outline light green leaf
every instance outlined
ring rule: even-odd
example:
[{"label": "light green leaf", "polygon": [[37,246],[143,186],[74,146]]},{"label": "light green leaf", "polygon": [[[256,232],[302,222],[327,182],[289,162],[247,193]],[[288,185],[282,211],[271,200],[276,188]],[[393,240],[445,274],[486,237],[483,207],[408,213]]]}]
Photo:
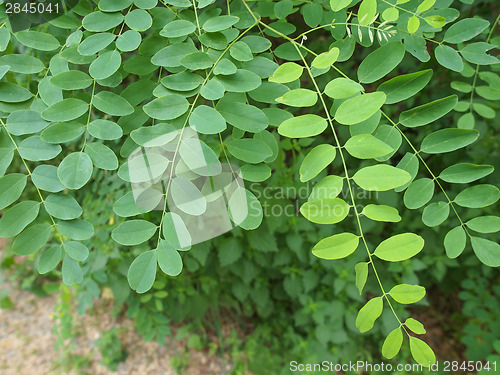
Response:
[{"label": "light green leaf", "polygon": [[70,189],[79,189],[85,185],[90,179],[93,169],[92,162],[89,156],[82,152],[73,152],[64,158],[64,159],[60,164],[58,168],[57,174],[61,183]]},{"label": "light green leaf", "polygon": [[421,300],[425,296],[426,292],[425,288],[421,286],[415,285],[404,284],[400,284],[393,287],[389,292],[389,293],[393,298],[396,302],[403,304],[410,304],[415,303]]},{"label": "light green leaf", "polygon": [[421,178],[411,183],[405,192],[404,197],[404,203],[407,208],[412,209],[416,209],[421,207],[428,203],[432,198],[434,194],[434,180],[427,178]]},{"label": "light green leaf", "polygon": [[169,120],[174,119],[182,115],[188,110],[189,106],[189,102],[182,96],[178,94],[168,94],[152,101],[144,106],[143,109],[146,114],[153,118],[161,120]]},{"label": "light green leaf", "polygon": [[401,113],[398,121],[407,127],[416,127],[428,124],[442,117],[451,111],[455,107],[458,100],[456,95],[452,95],[411,109]]},{"label": "light green leaf", "polygon": [[308,198],[308,201],[311,202],[327,198],[335,198],[342,192],[343,184],[344,179],[338,176],[332,175],[325,177],[315,184],[311,193]]},{"label": "light green leaf", "polygon": [[362,293],[362,291],[366,283],[368,276],[368,262],[360,262],[355,265],[356,281],[356,287],[358,288],[360,296]]},{"label": "light green leaf", "polygon": [[335,158],[336,154],[336,149],[334,146],[327,144],[322,144],[313,148],[305,157],[301,164],[299,171],[300,177],[300,181],[303,182],[309,181],[315,177],[323,170],[332,163]]},{"label": "light green leaf", "polygon": [[424,239],[421,237],[413,233],[405,233],[401,234],[395,235],[381,242],[375,250],[374,255],[383,260],[393,262],[403,261],[411,258],[420,252],[424,246]]},{"label": "light green leaf", "polygon": [[370,219],[375,221],[390,222],[398,222],[402,220],[397,209],[386,205],[381,205],[369,204],[363,208],[362,214]]},{"label": "light green leaf", "polygon": [[358,14],[359,24],[363,26],[369,25],[374,19],[376,17],[377,9],[377,0],[362,0],[362,1],[359,7]]},{"label": "light green leaf", "polygon": [[416,320],[412,318],[408,318],[405,322],[404,324],[412,331],[417,334],[424,334],[427,332],[426,331],[423,324]]},{"label": "light green leaf", "polygon": [[131,264],[127,276],[130,287],[138,293],[144,293],[151,289],[155,279],[157,270],[157,252],[154,250],[149,250],[139,255]]},{"label": "light green leaf", "polygon": [[482,233],[494,233],[500,230],[500,217],[496,216],[480,216],[470,220],[465,223],[469,228],[477,232]]},{"label": "light green leaf", "polygon": [[471,236],[471,242],[474,252],[479,260],[484,264],[490,267],[500,267],[500,245],[497,243],[490,240],[478,237]]},{"label": "light green leaf", "polygon": [[69,220],[77,218],[84,212],[78,203],[72,196],[60,194],[51,194],[46,198],[44,202],[44,206],[47,212],[54,217],[65,220]]},{"label": "light green leaf", "polygon": [[0,189],[1,193],[0,198],[0,211],[17,200],[21,195],[26,185],[27,180],[27,176],[24,174],[16,173],[12,173],[4,176],[0,178]]},{"label": "light green leaf", "polygon": [[[372,83],[387,75],[389,73],[396,67],[397,67],[402,60],[405,54],[405,47],[400,41],[389,43],[379,48],[368,55],[360,64],[358,70],[358,78],[360,83]],[[374,0],[375,4],[376,7],[376,1]]]},{"label": "light green leaf", "polygon": [[419,29],[420,25],[420,21],[418,17],[414,16],[413,16],[408,20],[407,29],[410,34],[413,34]]},{"label": "light green leaf", "polygon": [[415,337],[409,336],[410,344],[410,350],[412,355],[416,362],[423,366],[428,367],[436,362],[436,359],[434,353],[430,347],[423,341]]},{"label": "light green leaf", "polygon": [[312,252],[316,257],[323,259],[331,260],[336,259],[341,259],[346,257],[350,255],[355,251],[358,246],[359,242],[359,236],[351,233],[341,233],[326,238],[321,240],[313,247]]},{"label": "light green leaf", "polygon": [[168,246],[170,246],[179,251],[185,251],[191,248],[192,239],[190,234],[184,222],[181,217],[177,214],[172,212],[166,212],[163,218],[162,227],[162,232],[166,242]]},{"label": "light green leaf", "polygon": [[402,331],[400,327],[398,327],[389,333],[389,334],[384,341],[382,348],[382,355],[387,358],[390,359],[394,358],[399,352],[401,348],[403,341],[403,335]]},{"label": "light green leaf", "polygon": [[281,123],[278,128],[278,132],[280,135],[292,138],[303,138],[308,137],[315,136],[322,133],[326,129],[328,125],[326,120],[318,115],[312,114],[306,114],[304,115],[298,116],[290,118]]},{"label": "light green leaf", "polygon": [[294,81],[300,78],[303,72],[303,67],[293,62],[286,62],[278,67],[271,77],[268,80],[271,82],[282,83],[286,83]]},{"label": "light green leaf", "polygon": [[344,146],[345,148],[351,156],[361,159],[367,159],[381,157],[393,151],[392,147],[370,134],[360,134],[352,137],[348,140]]},{"label": "light green leaf", "polygon": [[[228,202],[229,213],[231,220],[245,230],[252,230],[259,227],[263,219],[263,212],[261,204],[255,195],[247,189],[243,189],[239,188],[234,192]],[[241,191],[244,190],[246,200],[241,198]],[[246,203],[246,208],[241,206]]]},{"label": "light green leaf", "polygon": [[447,256],[451,259],[457,258],[461,254],[465,248],[466,244],[466,235],[465,231],[461,225],[450,230],[446,235],[444,239],[444,245]]},{"label": "light green leaf", "polygon": [[287,92],[282,96],[278,98],[276,98],[276,102],[290,106],[295,107],[308,107],[312,106],[317,103],[318,98],[317,93],[314,91],[307,89],[298,88],[298,89],[291,90]]},{"label": "light green leaf", "polygon": [[199,175],[206,176],[215,176],[220,174],[222,170],[222,167],[216,154],[206,143],[195,138],[182,139],[179,149],[179,153],[182,160],[190,170]]},{"label": "light green leaf", "polygon": [[57,102],[50,106],[41,113],[42,118],[48,121],[56,122],[61,121],[68,121],[73,120],[85,114],[88,110],[88,104],[82,100],[73,98],[68,98],[61,101]]},{"label": "light green leaf", "polygon": [[156,250],[158,259],[158,263],[162,271],[166,274],[170,276],[176,276],[180,274],[182,270],[183,266],[182,259],[178,251],[172,247],[165,241],[161,240]]},{"label": "light green leaf", "polygon": [[112,236],[113,240],[123,245],[130,246],[138,245],[150,239],[155,233],[157,229],[156,225],[148,221],[144,220],[130,220],[122,223],[116,228],[112,232]]},{"label": "light green leaf", "polygon": [[362,188],[369,191],[384,191],[393,189],[406,183],[410,180],[411,177],[409,173],[401,169],[385,164],[380,164],[373,166],[365,167],[357,171],[352,178]]},{"label": "light green leaf", "polygon": [[6,211],[0,219],[0,238],[9,238],[17,235],[26,228],[29,224],[35,220],[39,213],[40,203],[30,200],[26,200],[15,205]]},{"label": "light green leaf", "polygon": [[375,92],[371,93],[365,94],[344,101],[338,108],[335,114],[335,120],[341,124],[346,125],[351,125],[359,123],[368,119],[380,109],[385,102],[386,97],[385,93],[379,92]]},{"label": "light green leaf", "polygon": [[486,207],[495,203],[500,199],[500,190],[496,186],[488,184],[482,184],[480,185],[473,186],[464,190],[457,195],[454,200],[455,203],[463,207],[475,208],[479,208]]},{"label": "light green leaf", "polygon": [[449,215],[450,208],[448,203],[442,201],[430,204],[424,210],[422,216],[422,220],[425,225],[432,227],[439,225],[447,219]]},{"label": "light green leaf", "polygon": [[47,224],[38,224],[30,227],[26,229],[17,237],[12,245],[12,250],[15,254],[20,255],[28,255],[34,253],[44,246],[47,242],[51,234],[51,226]]},{"label": "light green leaf", "polygon": [[382,297],[376,297],[369,300],[360,310],[357,316],[356,321],[356,326],[362,334],[372,329],[375,322],[382,313],[383,309],[383,301]]},{"label": "light green leaf", "polygon": [[433,16],[428,16],[424,18],[427,24],[435,28],[442,28],[446,23],[446,18],[442,16],[436,15],[431,15]]},{"label": "light green leaf", "polygon": [[345,8],[351,4],[352,0],[330,0],[330,6],[334,12],[340,11],[341,10]]},{"label": "light green leaf", "polygon": [[439,130],[428,135],[423,140],[421,146],[421,151],[432,154],[444,153],[454,151],[464,147],[474,142],[479,136],[478,130],[467,129],[448,128]]},{"label": "light green leaf", "polygon": [[318,69],[326,69],[333,65],[337,60],[340,53],[340,49],[336,47],[332,47],[328,52],[324,52],[315,57],[312,62],[312,67]]},{"label": "light green leaf", "polygon": [[350,206],[345,201],[339,198],[326,198],[324,199],[304,203],[300,208],[300,212],[305,218],[314,223],[321,224],[334,224],[342,221],[349,214]]},{"label": "light green leaf", "polygon": [[494,167],[490,165],[479,165],[467,163],[460,163],[450,166],[445,169],[440,173],[439,178],[446,182],[451,183],[467,183],[472,182],[486,176],[490,174],[494,171]]},{"label": "light green leaf", "polygon": [[363,90],[363,87],[358,83],[347,78],[339,77],[341,78],[336,78],[329,82],[326,86],[324,91],[327,96],[334,99],[342,99],[347,98]]},{"label": "light green leaf", "polygon": [[41,256],[38,262],[37,269],[40,274],[45,274],[49,272],[54,269],[58,265],[61,260],[63,254],[62,245],[58,246],[54,246],[45,251]]},{"label": "light green leaf", "polygon": [[393,104],[411,97],[423,89],[431,79],[433,71],[430,69],[421,71],[397,76],[381,84],[377,90],[385,93],[387,97],[385,103],[388,104]]}]

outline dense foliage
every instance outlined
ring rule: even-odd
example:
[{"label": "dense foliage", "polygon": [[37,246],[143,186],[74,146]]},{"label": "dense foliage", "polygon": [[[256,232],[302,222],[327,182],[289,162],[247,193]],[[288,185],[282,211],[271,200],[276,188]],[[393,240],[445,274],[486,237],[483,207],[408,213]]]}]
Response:
[{"label": "dense foliage", "polygon": [[[27,256],[37,272],[76,287],[79,312],[83,313],[103,291],[112,291],[117,313],[124,305],[145,339],[165,340],[172,321],[202,321],[217,328],[221,320],[236,321],[252,317],[253,331],[242,350],[252,372],[277,374],[283,360],[313,361],[396,357],[403,347],[400,362],[412,359],[426,367],[437,360],[431,347],[418,336],[426,332],[423,324],[411,316],[406,304],[428,304],[425,288],[438,284],[451,291],[471,272],[460,298],[471,299],[465,294],[487,286],[475,286],[474,277],[500,265],[499,220],[494,207],[500,196],[495,168],[500,162],[496,113],[500,96],[499,62],[493,50],[500,47],[495,31],[499,19],[493,2],[466,0],[320,0],[308,1],[121,0],[79,1],[68,13],[33,28],[14,32],[4,10],[0,15],[0,185],[0,237],[13,238],[12,254]],[[232,232],[200,242],[190,230],[188,220],[217,220],[212,211],[215,193],[227,198],[223,213],[234,225]],[[467,352],[475,361],[491,353],[493,342],[486,349]],[[465,344],[472,347],[477,330],[466,328]],[[235,183],[233,190],[226,189],[227,177]],[[498,307],[489,298],[488,307],[492,312]]]}]

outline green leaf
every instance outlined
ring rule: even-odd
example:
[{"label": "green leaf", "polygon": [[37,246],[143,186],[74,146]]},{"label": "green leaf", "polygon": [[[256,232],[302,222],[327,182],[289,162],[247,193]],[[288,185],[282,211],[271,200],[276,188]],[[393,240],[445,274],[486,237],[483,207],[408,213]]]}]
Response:
[{"label": "green leaf", "polygon": [[38,165],[32,172],[31,178],[34,185],[40,189],[46,191],[55,193],[61,191],[66,187],[61,183],[57,175],[57,167],[50,165]]},{"label": "green leaf", "polygon": [[478,259],[484,264],[490,267],[500,267],[500,245],[497,243],[490,240],[478,237],[471,236],[471,241],[472,247]]},{"label": "green leaf", "polygon": [[413,233],[405,233],[401,234],[395,235],[381,242],[375,250],[374,255],[383,260],[393,262],[403,261],[411,258],[419,253],[424,248],[424,239],[421,237]]},{"label": "green leaf", "polygon": [[79,264],[72,259],[68,256],[64,256],[63,260],[63,264],[61,269],[63,278],[63,283],[67,285],[80,284],[83,280],[83,272]]},{"label": "green leaf", "polygon": [[6,127],[8,132],[13,135],[21,135],[37,133],[47,127],[49,123],[43,120],[39,112],[32,111],[26,110],[20,110],[11,113],[8,117],[6,123]]},{"label": "green leaf", "polygon": [[168,23],[160,32],[161,36],[170,38],[181,37],[188,35],[192,33],[196,30],[196,26],[191,22],[187,20],[175,20]]},{"label": "green leaf", "polygon": [[132,4],[133,0],[101,0],[99,3],[99,9],[106,12],[114,12],[122,10],[128,7]]},{"label": "green leaf", "polygon": [[425,296],[426,292],[425,288],[418,285],[401,284],[393,287],[389,292],[389,293],[396,302],[403,304],[410,304],[415,303],[421,300]]},{"label": "green leaf", "polygon": [[75,121],[71,121],[69,122],[60,122],[52,124],[48,127],[41,133],[40,138],[45,142],[53,144],[70,142],[78,138],[85,132],[85,125]]},{"label": "green leaf", "polygon": [[[252,230],[258,228],[263,219],[263,213],[261,204],[255,195],[247,189],[240,189],[242,188],[236,190],[231,196],[228,203],[229,212],[231,220],[245,230]],[[240,206],[243,204],[241,197],[241,190],[244,190],[246,200],[242,199],[246,205],[246,209]]]},{"label": "green leaf", "polygon": [[345,8],[351,4],[352,0],[330,0],[330,6],[334,12],[340,11],[341,10]]},{"label": "green leaf", "polygon": [[173,44],[161,49],[152,57],[151,62],[152,64],[161,66],[170,67],[176,67],[181,66],[180,61],[183,57],[198,50],[191,44],[185,43],[180,43],[178,44]]},{"label": "green leaf", "polygon": [[434,194],[434,180],[427,178],[421,178],[411,183],[405,192],[404,197],[404,203],[407,208],[412,209],[416,209],[421,207],[428,203],[432,198]]},{"label": "green leaf", "polygon": [[241,41],[237,41],[231,46],[229,51],[232,58],[238,61],[243,61],[241,62],[249,61],[253,59],[253,55],[251,50],[247,44]]},{"label": "green leaf", "polygon": [[225,91],[234,92],[238,92],[242,93],[246,92],[251,91],[257,88],[261,85],[261,79],[256,73],[243,69],[239,69],[235,74],[224,76],[219,76],[215,79],[224,85]]},{"label": "green leaf", "polygon": [[439,178],[446,182],[451,183],[467,183],[472,182],[486,176],[490,174],[494,171],[494,167],[490,165],[481,165],[466,163],[460,163],[450,166],[445,169],[440,173]]},{"label": "green leaf", "polygon": [[140,244],[150,239],[155,233],[157,229],[156,225],[148,221],[144,220],[130,220],[122,223],[115,229],[112,232],[112,238],[120,244],[128,246],[132,246]]},{"label": "green leaf", "polygon": [[169,120],[174,119],[182,115],[188,110],[189,106],[189,102],[182,96],[178,94],[168,94],[166,95],[155,99],[143,107],[144,112],[149,116],[156,119],[163,120]]},{"label": "green leaf", "polygon": [[335,158],[336,154],[336,149],[334,146],[327,144],[323,144],[315,147],[308,153],[302,162],[299,170],[300,178],[300,182],[305,182],[310,180],[315,177],[323,170],[332,163]]},{"label": "green leaf", "polygon": [[88,258],[89,252],[88,248],[84,245],[78,242],[74,241],[70,241],[63,244],[63,247],[67,254],[68,255],[73,259],[77,261],[84,261]]},{"label": "green leaf", "polygon": [[220,101],[215,110],[223,117],[222,121],[226,121],[230,124],[242,130],[254,133],[258,133],[267,128],[269,121],[265,114],[258,108],[254,106],[242,103],[226,101]]},{"label": "green leaf", "polygon": [[213,63],[208,54],[204,52],[199,51],[187,55],[180,59],[180,63],[185,67],[190,70],[195,70],[208,69],[212,67]]},{"label": "green leaf", "polygon": [[355,94],[362,91],[363,87],[358,83],[347,78],[339,77],[341,78],[336,78],[329,82],[326,86],[324,91],[327,96],[334,99],[342,99],[350,97]]},{"label": "green leaf", "polygon": [[466,18],[468,19],[463,19],[451,25],[446,32],[442,41],[452,44],[457,44],[471,39],[480,33],[489,26],[489,22],[486,20],[478,18]]},{"label": "green leaf", "polygon": [[332,175],[331,176],[327,176],[315,184],[311,193],[308,198],[308,201],[311,202],[327,198],[335,198],[342,192],[343,184],[344,179],[338,176]]},{"label": "green leaf", "polygon": [[73,98],[68,98],[61,101],[57,102],[50,106],[41,113],[42,118],[48,121],[55,122],[64,121],[68,121],[73,120],[85,114],[88,110],[88,104],[82,100]]},{"label": "green leaf", "polygon": [[298,88],[298,89],[291,90],[287,92],[282,96],[278,98],[276,98],[276,102],[290,106],[295,107],[308,107],[312,106],[317,103],[318,98],[317,93],[314,91],[307,89]]},{"label": "green leaf", "polygon": [[421,71],[397,76],[381,84],[377,90],[385,93],[387,97],[385,103],[388,104],[392,104],[410,98],[423,89],[431,79],[433,71],[430,69]]},{"label": "green leaf", "polygon": [[375,221],[390,222],[398,222],[402,220],[397,209],[386,205],[381,205],[369,204],[363,208],[362,214],[370,219]]},{"label": "green leaf", "polygon": [[58,194],[51,194],[46,198],[44,202],[44,206],[47,212],[54,217],[65,220],[69,220],[78,218],[84,212],[76,200],[72,197],[68,195]]},{"label": "green leaf", "polygon": [[464,190],[457,195],[454,200],[455,203],[463,207],[475,208],[479,208],[486,207],[495,203],[500,199],[500,190],[496,186],[488,184],[482,184],[480,185],[473,186]]},{"label": "green leaf", "polygon": [[399,11],[397,8],[393,7],[389,7],[383,11],[382,16],[383,19],[388,22],[393,22],[398,20],[399,16]]},{"label": "green leaf", "polygon": [[322,133],[328,126],[327,121],[323,118],[317,115],[311,114],[302,115],[290,118],[281,123],[278,128],[278,132],[280,135],[292,138],[303,138],[308,137],[315,136]]},{"label": "green leaf", "polygon": [[58,265],[62,258],[63,252],[62,245],[58,246],[54,246],[45,251],[41,256],[38,262],[37,269],[40,274],[45,274],[53,270]]},{"label": "green leaf", "polygon": [[222,170],[222,167],[218,159],[218,157],[212,149],[201,140],[194,138],[183,139],[179,148],[179,153],[182,160],[190,170],[199,175],[206,176],[215,176],[220,174]]},{"label": "green leaf", "polygon": [[6,211],[0,219],[0,238],[9,238],[17,235],[26,228],[29,224],[35,220],[39,213],[40,203],[30,200],[26,200],[15,205]]},{"label": "green leaf", "polygon": [[123,134],[123,130],[119,125],[114,122],[107,120],[98,119],[89,123],[88,128],[89,134],[96,138],[106,140],[113,140],[121,138]]},{"label": "green leaf", "polygon": [[402,331],[400,327],[398,327],[389,333],[389,334],[384,341],[382,348],[382,355],[387,358],[390,359],[394,358],[399,352],[401,348],[403,341],[403,335]]},{"label": "green leaf", "polygon": [[226,30],[235,24],[239,21],[239,17],[227,15],[215,17],[209,19],[204,23],[202,27],[205,31],[210,32],[214,32]]},{"label": "green leaf", "polygon": [[383,92],[374,92],[372,93],[364,94],[344,101],[338,108],[335,114],[335,120],[341,124],[346,125],[351,125],[359,123],[368,119],[380,109],[385,102],[386,96]]},{"label": "green leaf", "polygon": [[352,137],[348,140],[344,146],[345,148],[351,156],[361,159],[367,159],[381,157],[393,151],[392,147],[370,134],[360,134]]},{"label": "green leaf", "polygon": [[467,45],[460,50],[460,54],[462,55],[464,59],[473,64],[484,65],[496,64],[500,61],[497,57],[490,55],[486,53],[489,49],[495,48],[495,45],[483,42],[479,42]]},{"label": "green leaf", "polygon": [[96,108],[102,112],[106,113],[113,116],[125,116],[133,113],[134,109],[126,99],[114,93],[106,91],[102,91],[94,96],[93,100],[93,104]]},{"label": "green leaf", "polygon": [[320,69],[326,69],[333,65],[337,60],[340,53],[340,49],[336,47],[332,47],[328,52],[324,52],[315,57],[311,64],[313,68]]},{"label": "green leaf", "polygon": [[369,25],[374,19],[376,17],[377,9],[377,1],[375,0],[362,0],[362,1],[359,7],[358,14],[359,24],[363,26]]},{"label": "green leaf", "polygon": [[349,214],[350,206],[345,201],[339,198],[326,198],[324,199],[304,203],[300,208],[300,212],[305,218],[314,223],[321,224],[334,224],[342,221]]},{"label": "green leaf", "polygon": [[18,85],[8,82],[0,82],[0,101],[9,103],[13,103],[22,102],[29,99],[34,95],[30,91]]},{"label": "green leaf", "polygon": [[258,164],[256,165],[246,164],[241,167],[242,179],[253,182],[261,182],[267,180],[271,175],[271,168],[265,164]]},{"label": "green leaf", "polygon": [[438,15],[431,15],[433,16],[428,16],[423,19],[431,26],[435,28],[442,28],[446,23],[446,18]]},{"label": "green leaf", "polygon": [[182,259],[178,251],[172,247],[165,241],[161,240],[156,251],[158,259],[158,263],[162,271],[166,274],[170,276],[176,276],[180,274],[182,270],[183,266]]},{"label": "green leaf", "polygon": [[255,164],[259,163],[263,161],[272,155],[272,151],[267,144],[262,141],[254,139],[245,138],[243,139],[236,139],[229,142],[225,143],[230,154],[238,159],[248,163]]},{"label": "green leaf", "polygon": [[102,54],[96,59],[92,62],[89,68],[89,73],[94,79],[98,80],[102,80],[109,77],[115,73],[119,68],[121,64],[121,56],[119,52],[115,50],[109,51]]},{"label": "green leaf", "polygon": [[92,142],[86,144],[85,148],[85,152],[91,159],[94,165],[98,168],[106,170],[114,170],[118,169],[119,162],[114,152],[107,146],[101,143]]},{"label": "green leaf", "polygon": [[462,59],[456,50],[449,46],[443,44],[438,46],[435,50],[435,56],[438,63],[444,67],[457,72],[461,72],[464,68],[464,64]]},{"label": "green leaf", "polygon": [[360,262],[355,265],[356,281],[356,286],[358,289],[360,296],[362,293],[362,291],[366,283],[368,276],[368,262]]},{"label": "green leaf", "polygon": [[177,250],[181,251],[185,251],[191,248],[192,239],[190,234],[184,222],[181,217],[177,214],[172,212],[168,212],[164,214],[162,225],[162,232],[166,242],[168,246],[172,247]]},{"label": "green leaf", "polygon": [[202,97],[208,100],[217,100],[223,97],[224,95],[225,88],[223,84],[217,80],[215,79],[211,79],[201,88],[200,93]]},{"label": "green leaf", "polygon": [[59,221],[57,224],[57,228],[62,235],[71,239],[81,241],[90,239],[94,233],[94,229],[92,225],[88,222],[84,220],[76,219],[77,220],[65,221]]},{"label": "green leaf", "polygon": [[355,251],[358,246],[359,242],[359,236],[351,233],[341,233],[326,238],[321,240],[313,247],[312,252],[316,257],[323,259],[331,260],[336,259],[341,259],[346,257],[350,255]]},{"label": "green leaf", "polygon": [[29,55],[25,54],[6,54],[0,57],[0,65],[6,65],[10,66],[10,71],[15,73],[28,74],[35,74],[41,72],[45,67],[43,63],[39,59]]},{"label": "green leaf", "polygon": [[461,225],[450,230],[446,235],[444,239],[444,245],[447,256],[451,259],[458,257],[462,253],[465,248],[466,244],[466,233]]},{"label": "green leaf", "polygon": [[389,73],[396,67],[397,67],[402,60],[405,54],[405,47],[400,41],[389,43],[379,48],[368,55],[360,64],[358,70],[358,79],[360,83],[372,83],[387,75]]},{"label": "green leaf", "polygon": [[458,100],[456,95],[452,95],[411,109],[401,113],[398,121],[407,127],[416,127],[428,124],[442,117],[451,111],[455,106]]},{"label": "green leaf", "polygon": [[79,53],[84,56],[89,56],[93,55],[102,50],[112,43],[115,39],[116,35],[112,33],[100,33],[91,35],[84,40],[77,48]]},{"label": "green leaf", "polygon": [[82,71],[73,70],[71,71],[61,72],[50,79],[50,83],[59,88],[66,90],[77,90],[84,89],[88,87],[92,84],[92,78]]},{"label": "green leaf", "polygon": [[447,219],[449,215],[450,208],[448,203],[442,201],[430,204],[424,210],[422,216],[422,220],[425,225],[432,227],[439,225]]},{"label": "green leaf", "polygon": [[157,267],[157,252],[154,250],[149,250],[139,255],[131,264],[127,276],[130,287],[138,293],[142,294],[150,290],[156,277]]},{"label": "green leaf", "polygon": [[118,215],[122,217],[129,217],[144,213],[147,211],[141,207],[138,207],[135,201],[133,192],[130,191],[116,201],[113,206],[113,211]]},{"label": "green leaf", "polygon": [[49,239],[51,233],[52,227],[47,224],[38,224],[30,227],[26,229],[17,237],[12,245],[12,249],[15,254],[20,255],[26,255],[33,254],[45,245]]},{"label": "green leaf", "polygon": [[132,51],[136,49],[140,46],[142,39],[141,35],[138,31],[134,30],[127,30],[122,34],[118,37],[115,44],[118,49],[123,52],[128,52]]},{"label": "green leaf", "polygon": [[27,160],[36,161],[48,160],[52,159],[58,155],[62,150],[59,145],[52,145],[45,142],[38,136],[32,136],[25,139],[19,144],[18,149],[19,153],[21,157]]},{"label": "green leaf", "polygon": [[282,83],[286,83],[294,81],[300,78],[303,72],[303,67],[293,62],[286,62],[278,67],[273,74],[268,80],[271,82]]},{"label": "green leaf", "polygon": [[200,86],[203,82],[203,78],[199,75],[194,73],[186,72],[180,72],[182,73],[171,74],[161,79],[161,83],[166,87],[173,90],[182,91],[190,91],[195,89]]},{"label": "green leaf", "polygon": [[22,44],[27,47],[43,51],[52,51],[60,47],[60,43],[56,38],[49,34],[41,32],[25,30],[15,33],[16,39]]},{"label": "green leaf", "polygon": [[421,151],[431,154],[445,153],[457,150],[466,146],[474,142],[479,136],[479,131],[472,129],[466,129],[448,128],[439,130],[428,135],[423,140],[421,146]]},{"label": "green leaf", "polygon": [[138,31],[145,31],[149,29],[152,25],[152,18],[149,13],[145,10],[141,9],[134,9],[126,14],[125,18],[125,22],[128,27],[133,30]]},{"label": "green leaf", "polygon": [[356,321],[356,326],[362,334],[372,329],[375,322],[382,313],[383,309],[383,301],[382,297],[376,297],[369,300],[360,310],[357,316]]},{"label": "green leaf", "polygon": [[470,220],[465,223],[469,228],[477,232],[482,233],[494,233],[500,230],[500,217],[496,216],[480,216],[482,217],[477,217]]},{"label": "green leaf", "polygon": [[101,32],[109,30],[117,26],[122,22],[124,18],[122,14],[118,12],[106,13],[99,11],[88,14],[84,18],[82,24],[85,29],[89,31],[96,32]]},{"label": "green leaf", "polygon": [[63,185],[70,189],[79,189],[85,185],[90,179],[93,169],[92,162],[89,156],[82,152],[73,152],[64,158],[64,159],[59,166],[57,172],[59,179]]},{"label": "green leaf", "polygon": [[416,320],[412,318],[408,318],[405,322],[404,324],[412,331],[417,334],[424,334],[427,332],[426,331],[423,324]]},{"label": "green leaf", "polygon": [[423,366],[428,367],[436,362],[436,359],[434,353],[430,347],[423,341],[415,337],[409,336],[410,344],[410,350],[412,355],[416,362]]},{"label": "green leaf", "polygon": [[26,185],[27,180],[27,176],[24,174],[16,173],[12,173],[4,176],[0,178],[0,191],[2,192],[0,196],[0,211],[17,200],[21,195]]},{"label": "green leaf", "polygon": [[410,180],[411,177],[409,173],[401,169],[385,164],[380,164],[373,166],[365,167],[357,171],[352,178],[361,188],[370,191],[384,191],[393,189],[406,183]]}]

